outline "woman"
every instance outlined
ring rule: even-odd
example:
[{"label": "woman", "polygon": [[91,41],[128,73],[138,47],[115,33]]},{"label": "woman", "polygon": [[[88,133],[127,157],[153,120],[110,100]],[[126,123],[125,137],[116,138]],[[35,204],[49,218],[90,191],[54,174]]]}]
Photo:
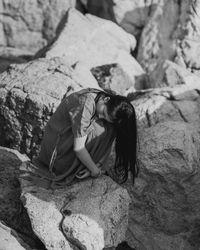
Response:
[{"label": "woman", "polygon": [[110,153],[112,144],[115,138],[115,143],[116,159],[114,169],[119,182],[126,182],[129,168],[133,177],[133,182],[138,171],[136,164],[136,152],[137,132],[135,111],[133,107],[126,97],[110,94],[106,92],[95,89],[87,88],[74,93],[63,99],[56,111],[52,116],[46,126],[39,156],[36,162],[38,166],[48,168],[55,181],[65,180],[66,183],[70,183],[75,177],[82,179],[90,175],[94,177],[100,176],[105,168],[106,161]]}]

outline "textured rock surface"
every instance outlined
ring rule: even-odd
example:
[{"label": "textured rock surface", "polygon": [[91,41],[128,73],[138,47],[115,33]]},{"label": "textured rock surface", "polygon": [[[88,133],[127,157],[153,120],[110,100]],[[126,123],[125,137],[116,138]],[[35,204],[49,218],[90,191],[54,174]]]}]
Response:
[{"label": "textured rock surface", "polygon": [[166,60],[163,64],[162,73],[163,71],[163,77],[161,81],[163,85],[170,86],[174,86],[182,84],[191,85],[196,82],[197,83],[198,83],[200,79],[199,75],[194,74],[179,65],[176,64],[176,63]]},{"label": "textured rock surface", "polygon": [[24,63],[31,59],[31,55],[30,51],[13,48],[9,48],[4,46],[1,47],[0,45],[0,73],[6,70],[10,64],[15,63],[20,63],[18,64]]},{"label": "textured rock surface", "polygon": [[0,16],[0,46],[4,46],[13,47],[21,49],[27,49],[34,54],[37,50],[41,48],[49,42],[56,34],[56,30],[69,7],[74,7],[77,1],[73,0],[66,1],[64,0],[53,0],[55,1],[47,0],[39,1],[31,0],[0,0],[0,7],[1,11]]},{"label": "textured rock surface", "polygon": [[[45,56],[46,58],[50,58],[56,56],[62,57],[70,66],[80,62],[86,65],[90,68],[106,64],[118,63],[128,75],[133,83],[133,87],[137,82],[137,78],[145,75],[144,71],[135,59],[129,53],[135,49],[136,43],[135,37],[127,33],[117,25],[109,21],[107,21],[89,14],[85,16],[73,8],[68,11],[68,17],[65,23],[63,23],[62,29],[58,37],[52,45],[45,48],[36,55],[39,56]],[[142,88],[138,83],[137,88]]]},{"label": "textured rock surface", "polygon": [[42,137],[44,127],[47,121],[65,94],[70,93],[83,87],[96,87],[93,85],[84,86],[84,82],[70,67],[63,63],[61,59],[55,58],[50,60],[42,59],[32,61],[26,64],[12,65],[7,72],[3,72],[0,76],[0,127],[1,145],[8,147],[17,149],[21,152],[25,153],[31,157],[36,154]]},{"label": "textured rock surface", "polygon": [[162,67],[165,60],[170,60],[175,62],[183,67],[188,69],[192,72],[199,74],[200,62],[200,47],[199,43],[200,35],[200,0],[183,0],[179,1],[171,0],[162,0],[144,1],[126,0],[122,1],[118,0],[108,1],[89,0],[87,1],[82,1],[88,12],[93,14],[116,22],[128,32],[132,34],[137,38],[138,44],[138,49],[136,58],[146,72],[149,76],[149,87],[158,87],[163,86],[161,79],[163,75]]},{"label": "textured rock surface", "polygon": [[[20,192],[21,194],[20,185],[18,180],[19,174],[19,167],[22,162],[29,160],[26,156],[21,154],[15,150],[13,150],[6,148],[0,147],[0,220],[7,224],[9,227],[17,231],[19,236],[27,243],[33,248],[42,250],[44,249],[42,244],[35,236],[32,230],[31,226],[30,221],[20,199]],[[2,245],[5,239],[6,238],[1,238],[0,243],[0,249]],[[16,244],[16,248],[10,248],[10,250],[18,249]],[[4,232],[0,233],[0,237],[3,237],[3,233]],[[8,230],[4,231],[7,235]],[[12,243],[10,238],[9,243]],[[4,229],[0,226],[1,230]],[[6,247],[1,249],[7,249]],[[12,242],[14,242],[13,238]]]},{"label": "textured rock surface", "polygon": [[134,188],[127,184],[127,187],[130,191],[132,202],[129,214],[129,227],[127,238],[130,244],[140,250],[152,250],[156,249],[167,250],[195,250],[200,247],[199,236],[199,230],[200,212],[199,208],[200,198],[199,190],[200,186],[200,158],[199,154],[200,150],[200,98],[199,91],[200,87],[198,82],[191,83],[187,85],[180,85],[175,88],[167,88],[159,89],[142,94],[133,102],[137,111],[139,122],[138,126],[139,132],[139,140],[140,144],[138,154],[138,161],[140,169],[140,175],[137,180]]},{"label": "textured rock surface", "polygon": [[176,55],[175,62],[182,66],[186,67],[187,68],[191,71],[196,73],[199,74],[200,64],[200,46],[199,42],[200,36],[200,1],[198,0],[195,0],[191,1],[181,1],[180,10],[180,22],[178,26],[178,28],[175,35],[178,36],[178,46],[176,51]]},{"label": "textured rock surface", "polygon": [[188,69],[193,72],[198,72],[199,70],[200,59],[199,52],[200,54],[199,37],[200,21],[199,17],[200,9],[200,1],[176,1],[172,0],[168,1],[164,1],[164,0],[155,5],[141,36],[138,52],[137,59],[142,66],[147,72],[150,78],[150,86],[155,87],[161,86],[162,82],[159,81],[163,73],[161,69],[164,60],[171,60]]},{"label": "textured rock surface", "polygon": [[83,0],[81,1],[89,13],[99,16],[99,17],[114,21],[122,27],[128,32],[132,34],[138,38],[140,35],[142,30],[145,25],[147,19],[150,14],[151,10],[151,5],[157,4],[158,0],[149,1],[141,0],[140,1],[134,0],[123,0],[125,1],[115,0],[110,1],[104,0],[100,1],[96,0],[89,0],[85,1]]},{"label": "textured rock surface", "polygon": [[[108,65],[104,65],[95,67],[91,69],[91,71],[93,75],[96,79],[100,87],[104,89],[108,89],[112,90],[121,95],[127,95],[127,92],[134,89],[133,86],[132,82],[130,78],[119,64],[110,64]],[[144,80],[144,76],[140,77],[142,78],[140,82],[139,83],[139,78],[137,82],[139,84],[138,88],[136,85],[136,89],[144,88],[145,83]]]},{"label": "textured rock surface", "polygon": [[[82,249],[100,250],[106,247],[116,246],[124,240],[128,219],[128,215],[129,197],[127,191],[115,183],[107,176],[96,179],[89,179],[67,187],[60,189],[53,190],[49,189],[45,189],[27,180],[27,176],[23,174],[20,179],[22,187],[22,200],[27,210],[35,233],[44,243],[47,249],[71,249],[68,242],[71,242],[71,247],[76,246]],[[26,164],[21,166],[21,169],[26,169],[30,167]]]}]

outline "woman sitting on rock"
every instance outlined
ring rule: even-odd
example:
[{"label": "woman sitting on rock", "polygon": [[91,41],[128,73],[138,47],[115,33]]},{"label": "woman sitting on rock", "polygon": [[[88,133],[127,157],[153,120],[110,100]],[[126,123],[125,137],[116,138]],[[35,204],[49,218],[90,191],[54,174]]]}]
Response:
[{"label": "woman sitting on rock", "polygon": [[105,172],[106,166],[106,161],[111,151],[111,147],[115,138],[115,145],[116,159],[114,167],[114,172],[117,177],[117,181],[121,183],[126,181],[128,177],[128,170],[132,172],[133,182],[138,170],[136,164],[136,152],[137,132],[135,111],[133,107],[126,97],[121,96],[90,88],[81,90],[65,97],[57,109],[48,122],[46,126],[39,156],[36,162],[37,166],[48,168],[55,181],[63,181],[69,184],[76,178],[82,179],[89,176],[96,177],[100,176]]}]

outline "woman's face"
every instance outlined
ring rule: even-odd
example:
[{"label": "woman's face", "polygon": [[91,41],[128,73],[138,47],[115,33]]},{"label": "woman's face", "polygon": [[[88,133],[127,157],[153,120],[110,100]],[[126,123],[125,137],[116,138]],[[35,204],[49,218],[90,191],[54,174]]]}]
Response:
[{"label": "woman's face", "polygon": [[96,105],[96,112],[97,116],[101,119],[103,119],[111,123],[113,122],[111,117],[108,114],[106,102],[107,103],[109,99],[109,97],[100,97]]}]

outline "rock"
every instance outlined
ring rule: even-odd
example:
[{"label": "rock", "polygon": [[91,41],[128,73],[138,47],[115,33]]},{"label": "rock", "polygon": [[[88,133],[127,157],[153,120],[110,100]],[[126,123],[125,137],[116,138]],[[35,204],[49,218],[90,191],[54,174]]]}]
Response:
[{"label": "rock", "polygon": [[174,60],[176,63],[184,67],[193,72],[196,72],[199,76],[200,60],[200,47],[199,43],[200,35],[199,31],[200,27],[200,21],[199,17],[200,13],[200,2],[198,1],[181,1],[180,8],[180,19],[179,17],[180,22],[177,28],[175,37],[178,37],[179,41],[178,40],[178,45],[176,51],[176,56]]},{"label": "rock", "polygon": [[111,64],[107,65],[104,65],[93,68],[91,70],[92,73],[96,79],[98,83],[101,88],[106,89],[112,90],[121,95],[125,95],[128,90],[132,87],[132,82],[130,78],[129,77],[118,64]]},{"label": "rock", "polygon": [[[34,232],[44,243],[47,249],[71,249],[68,242],[70,242],[73,250],[75,246],[82,249],[94,250],[100,250],[106,247],[116,246],[125,239],[125,235],[128,219],[128,215],[129,197],[127,191],[114,182],[108,177],[105,176],[100,178],[87,180],[79,182],[71,186],[64,187],[60,189],[46,189],[35,184],[28,179],[26,174],[22,174],[20,179],[22,190],[21,198],[28,212]],[[21,170],[34,171],[34,168],[26,164],[22,164]],[[34,174],[29,172],[29,176]]]},{"label": "rock", "polygon": [[143,1],[137,1],[127,0],[123,1],[115,0],[111,2],[105,0],[101,1],[95,0],[90,0],[86,1],[81,1],[86,8],[87,12],[112,21],[116,23],[127,31],[135,36],[138,42],[138,48],[135,52],[137,60],[149,77],[148,88],[160,87],[163,82],[159,80],[163,77],[162,65],[166,59],[174,62],[186,69],[199,75],[200,61],[199,29],[200,25],[199,17],[200,13],[200,5],[199,1],[176,1],[172,0],[168,1],[163,0]]},{"label": "rock", "polygon": [[20,197],[20,188],[19,183],[17,178],[19,175],[19,165],[23,162],[28,160],[28,158],[20,154],[13,150],[1,147],[0,148],[0,169],[1,173],[0,182],[1,198],[0,196],[1,201],[0,210],[0,219],[1,221],[5,221],[8,225],[16,229],[18,226],[19,222],[18,222],[21,210]]},{"label": "rock", "polygon": [[195,82],[199,82],[200,78],[198,75],[192,73],[188,70],[180,66],[175,63],[166,60],[163,65],[163,72],[164,72],[162,81],[161,82],[167,86],[175,86],[180,84],[191,85]]},{"label": "rock", "polygon": [[6,70],[10,64],[17,63],[22,64],[20,63],[24,63],[31,59],[32,56],[31,55],[30,51],[17,49],[15,48],[7,47],[4,46],[0,47],[0,73]]},{"label": "rock", "polygon": [[138,129],[142,131],[145,128],[152,127],[157,124],[161,122],[169,121],[183,121],[193,125],[199,131],[200,116],[199,112],[200,104],[199,93],[200,87],[199,82],[191,80],[196,78],[193,78],[188,77],[184,78],[187,84],[179,85],[175,87],[168,87],[159,89],[143,91],[139,91],[133,94],[129,94],[129,98],[133,100],[133,104],[136,110],[138,119]]},{"label": "rock", "polygon": [[148,74],[150,80],[149,87],[160,87],[161,83],[159,79],[163,78],[162,63],[166,60],[174,61],[181,66],[188,69],[192,72],[198,73],[199,65],[199,53],[200,49],[199,44],[199,17],[200,5],[198,1],[193,2],[189,1],[175,1],[172,0],[168,1],[161,1],[153,6],[152,7],[151,15],[146,25],[143,30],[140,40],[137,57],[137,60]]},{"label": "rock", "polygon": [[139,176],[136,180],[134,187],[131,187],[130,183],[126,183],[124,187],[128,189],[132,202],[130,206],[129,217],[129,224],[127,236],[127,240],[129,244],[137,249],[152,250],[156,249],[167,250],[189,250],[198,249],[200,245],[198,238],[198,233],[200,213],[199,208],[200,196],[198,191],[200,187],[199,185],[200,172],[199,165],[200,159],[199,155],[200,145],[200,131],[199,127],[200,121],[200,107],[199,82],[190,82],[190,84],[179,85],[172,88],[165,88],[140,92],[133,102],[137,112],[138,120],[139,145],[138,152],[138,162],[140,170]]},{"label": "rock", "polygon": [[0,246],[2,250],[11,250],[15,249],[16,250],[31,250],[31,248],[23,242],[23,240],[18,237],[17,233],[13,230],[8,227],[0,222]]},{"label": "rock", "polygon": [[144,27],[149,16],[151,11],[151,5],[155,5],[158,1],[146,1],[142,0],[138,1],[126,0],[122,2],[122,1],[118,0],[108,1],[104,0],[100,1],[96,0],[89,0],[87,1],[81,0],[82,4],[86,7],[87,12],[105,19],[111,20],[119,25],[128,32],[139,38],[143,28]]},{"label": "rock", "polygon": [[[198,134],[193,130],[191,125],[187,125],[183,122],[174,122],[170,121],[170,122],[159,123],[152,127],[148,128],[143,131],[140,145],[141,147],[139,152],[140,156],[139,155],[140,167],[145,166],[145,170],[153,174],[157,174],[165,177],[166,181],[177,181],[184,176],[189,176],[198,172],[198,166],[199,156],[198,158],[199,141]],[[175,227],[178,225],[174,225]]]},{"label": "rock", "polygon": [[[20,199],[21,190],[20,185],[18,180],[19,174],[19,168],[20,164],[30,160],[27,156],[21,154],[15,150],[10,149],[2,147],[0,147],[0,221],[5,223],[12,229],[8,229],[5,225],[0,224],[0,249],[11,249],[9,250],[17,249],[30,249],[28,248],[23,248],[24,244],[20,248],[20,244],[17,242],[19,238],[24,239],[18,242],[26,242],[32,248],[44,249],[41,242],[36,238],[32,230],[29,218],[24,208]],[[16,231],[18,232],[18,237],[15,232]],[[5,248],[1,248],[5,245],[7,241]],[[14,245],[10,244],[16,244]]]},{"label": "rock", "polygon": [[143,30],[140,40],[140,42],[138,50],[137,59],[147,72],[148,72],[150,79],[149,87],[158,87],[159,82],[156,80],[160,78],[160,68],[164,60],[172,60],[175,55],[175,40],[173,34],[178,24],[179,18],[179,7],[178,2],[172,0],[168,1],[161,1],[153,6],[152,7],[151,16],[150,16],[146,25]]},{"label": "rock", "polygon": [[136,86],[140,89],[144,86],[139,86],[140,84],[136,82],[139,77],[144,77],[145,73],[141,67],[130,53],[135,49],[136,43],[135,37],[127,33],[117,25],[110,21],[107,21],[89,14],[84,16],[81,13],[74,9],[70,9],[68,12],[68,17],[61,30],[55,42],[38,52],[36,57],[42,57],[51,58],[57,56],[62,57],[68,65],[73,65],[79,62],[91,68],[107,64],[118,63],[129,77],[132,82],[132,86]]},{"label": "rock", "polygon": [[[194,223],[200,219],[199,209],[200,195],[198,194],[200,173],[199,168],[199,159],[200,137],[193,127],[183,122],[171,122],[171,121],[158,124],[152,127],[145,129],[141,135],[140,139],[139,164],[141,171],[141,176],[133,192],[134,197],[130,212],[130,216],[129,233],[139,241],[144,243],[144,248],[149,250],[158,249],[168,250],[175,249],[194,249],[188,240],[193,229]],[[199,244],[197,241],[193,244],[198,244],[199,248]]]},{"label": "rock", "polygon": [[[89,67],[83,63],[79,63],[81,62],[77,63],[73,66],[72,78],[76,81],[80,83],[84,86],[88,86],[89,87],[98,89],[100,85],[99,84],[91,72]],[[101,87],[100,89],[102,89]]]},{"label": "rock", "polygon": [[47,0],[43,1],[19,0],[14,1],[8,0],[4,1],[0,0],[0,7],[1,11],[0,16],[0,46],[5,46],[29,50],[33,55],[36,51],[40,49],[48,43],[55,37],[57,28],[64,17],[66,12],[69,7],[74,7],[76,3],[76,0],[67,1],[63,0],[55,1],[51,1]]},{"label": "rock", "polygon": [[0,75],[0,127],[1,145],[19,150],[20,152],[25,153],[31,158],[38,152],[45,124],[60,102],[64,95],[84,87],[91,87],[82,83],[79,76],[74,73],[72,68],[67,65],[59,58],[54,58],[50,59],[40,59],[23,64],[13,65],[5,72]]}]

